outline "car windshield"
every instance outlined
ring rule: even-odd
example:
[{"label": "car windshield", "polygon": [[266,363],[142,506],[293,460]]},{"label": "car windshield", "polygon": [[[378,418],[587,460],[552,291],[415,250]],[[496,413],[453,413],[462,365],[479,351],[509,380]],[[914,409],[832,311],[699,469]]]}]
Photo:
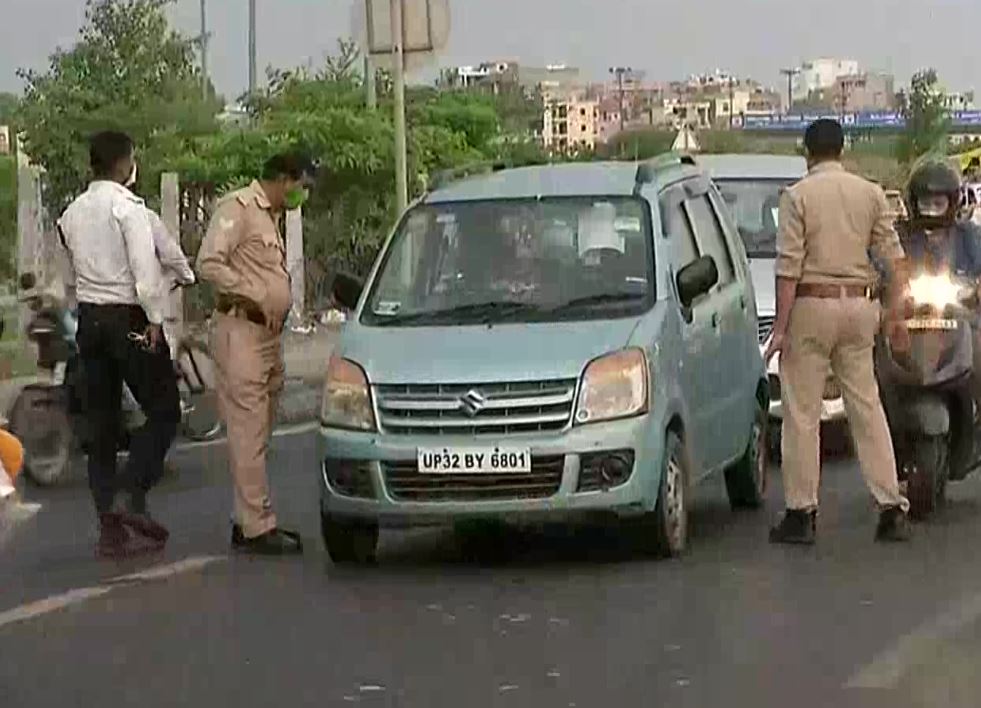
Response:
[{"label": "car windshield", "polygon": [[750,258],[776,258],[776,241],[778,226],[779,200],[784,188],[797,180],[790,179],[717,179],[716,181],[737,223],[738,229]]},{"label": "car windshield", "polygon": [[653,259],[648,212],[642,200],[629,197],[587,197],[528,200],[500,200],[420,205],[407,214],[386,253],[362,317],[364,324],[407,326],[605,318],[638,314],[651,306],[653,299]]}]

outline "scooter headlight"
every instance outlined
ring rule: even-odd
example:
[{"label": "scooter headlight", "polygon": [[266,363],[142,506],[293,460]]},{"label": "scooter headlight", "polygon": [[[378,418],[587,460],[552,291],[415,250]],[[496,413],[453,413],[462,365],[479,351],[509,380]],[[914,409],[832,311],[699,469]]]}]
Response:
[{"label": "scooter headlight", "polygon": [[957,304],[961,297],[961,288],[946,275],[921,275],[909,280],[909,295],[915,305],[920,306],[926,305],[942,310],[949,306]]}]

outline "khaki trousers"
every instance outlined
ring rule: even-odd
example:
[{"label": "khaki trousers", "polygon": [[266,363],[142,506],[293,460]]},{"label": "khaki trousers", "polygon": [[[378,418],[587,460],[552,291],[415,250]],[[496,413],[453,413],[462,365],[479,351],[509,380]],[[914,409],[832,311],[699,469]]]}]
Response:
[{"label": "khaki trousers", "polygon": [[234,489],[234,516],[247,538],[254,538],[276,528],[277,521],[272,509],[267,471],[267,453],[279,400],[284,381],[284,368],[281,337],[264,327],[245,320],[218,313],[212,341],[212,350],[216,368],[216,381],[220,410],[227,428],[229,460]]},{"label": "khaki trousers", "polygon": [[860,464],[868,486],[879,507],[900,507],[908,511],[908,502],[900,493],[893,447],[874,372],[873,354],[874,338],[879,326],[879,305],[863,298],[822,299],[818,298],[797,298],[792,311],[785,349],[781,356],[780,367],[783,412],[783,473],[787,509],[812,510],[817,508],[820,476],[820,417],[822,400],[829,364],[840,385]]}]

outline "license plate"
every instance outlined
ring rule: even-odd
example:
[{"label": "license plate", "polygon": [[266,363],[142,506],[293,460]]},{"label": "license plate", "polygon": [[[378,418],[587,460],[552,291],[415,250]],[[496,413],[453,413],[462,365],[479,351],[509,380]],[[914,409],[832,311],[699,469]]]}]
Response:
[{"label": "license plate", "polygon": [[933,318],[929,319],[915,319],[906,321],[907,329],[910,330],[956,330],[958,326],[957,320],[951,319],[944,319]]},{"label": "license plate", "polygon": [[420,448],[417,452],[418,471],[423,474],[526,474],[531,472],[531,456],[529,448],[501,447],[480,447],[472,448],[451,447],[447,448]]}]

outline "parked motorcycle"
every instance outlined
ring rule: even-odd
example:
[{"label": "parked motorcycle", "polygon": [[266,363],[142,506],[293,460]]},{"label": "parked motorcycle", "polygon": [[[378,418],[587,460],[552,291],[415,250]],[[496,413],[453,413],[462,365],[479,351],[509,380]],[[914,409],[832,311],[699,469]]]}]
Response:
[{"label": "parked motorcycle", "polygon": [[[39,486],[55,486],[69,478],[72,459],[87,452],[91,433],[84,412],[84,373],[75,340],[76,325],[73,314],[61,305],[47,301],[41,295],[31,295],[24,299],[32,313],[26,331],[28,338],[37,345],[39,371],[43,372],[39,382],[24,387],[14,402],[8,415],[10,431],[22,441],[25,451],[25,475]],[[217,436],[221,429],[214,390],[208,388],[201,370],[201,359],[208,355],[204,349],[182,341],[176,348],[176,366],[181,397],[182,419],[181,434],[192,441],[207,441]],[[144,423],[144,417],[132,395],[124,385],[118,444],[118,451],[128,450],[130,433]],[[33,281],[23,279],[22,286],[31,289]]]},{"label": "parked motorcycle", "polygon": [[911,279],[905,305],[911,346],[905,351],[894,351],[886,337],[880,335],[876,349],[876,367],[882,398],[892,432],[901,482],[906,484],[911,516],[923,520],[944,503],[948,481],[961,481],[981,466],[981,433],[970,388],[973,347],[972,323],[977,306],[977,283],[944,273],[919,272]]}]

